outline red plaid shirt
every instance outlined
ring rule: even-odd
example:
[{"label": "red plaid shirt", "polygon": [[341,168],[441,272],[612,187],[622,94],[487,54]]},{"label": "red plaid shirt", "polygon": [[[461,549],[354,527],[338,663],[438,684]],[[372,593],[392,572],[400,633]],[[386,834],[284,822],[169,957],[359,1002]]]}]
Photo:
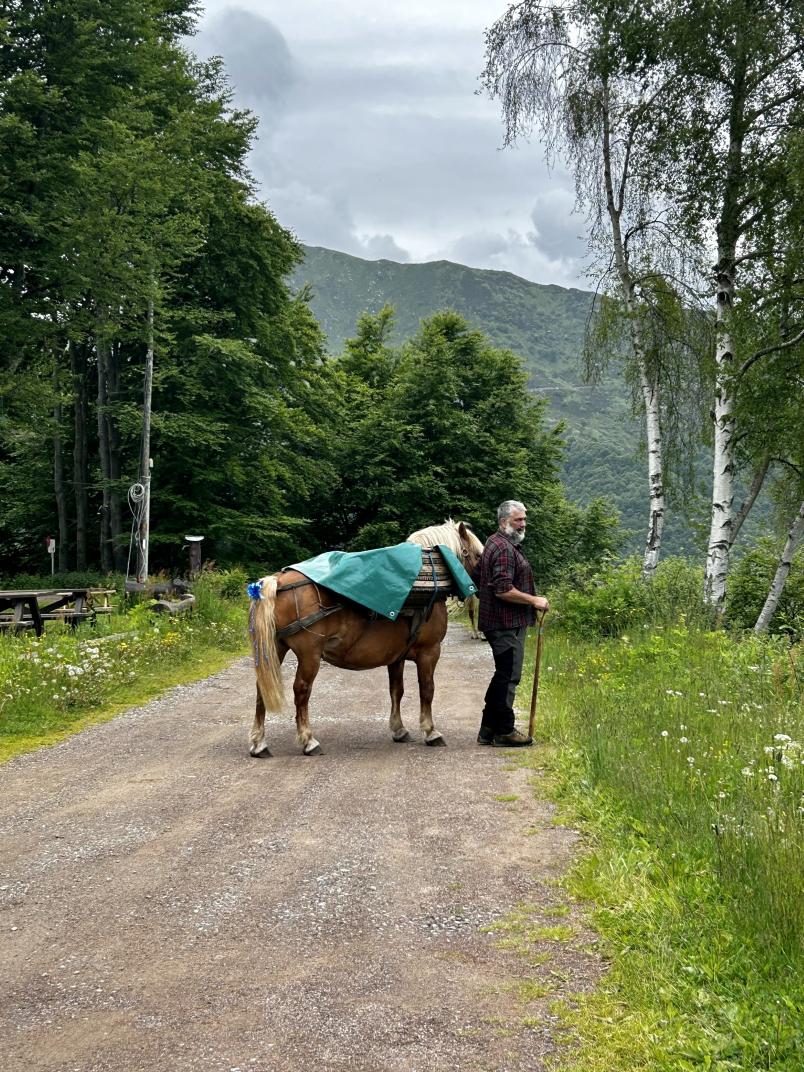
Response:
[{"label": "red plaid shirt", "polygon": [[500,629],[511,629],[535,624],[535,609],[529,605],[506,602],[497,598],[497,594],[508,592],[513,588],[535,596],[535,584],[531,565],[520,551],[499,530],[487,540],[481,557],[472,576],[477,586],[480,604],[479,619],[479,628],[484,631]]}]

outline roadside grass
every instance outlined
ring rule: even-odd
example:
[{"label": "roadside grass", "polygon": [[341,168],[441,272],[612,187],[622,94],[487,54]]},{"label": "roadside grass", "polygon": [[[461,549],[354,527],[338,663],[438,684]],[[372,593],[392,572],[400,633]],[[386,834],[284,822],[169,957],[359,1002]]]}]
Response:
[{"label": "roadside grass", "polygon": [[558,1066],[565,1072],[686,1072],[693,1069],[800,1072],[804,1050],[804,758],[801,692],[804,664],[801,645],[793,649],[783,638],[742,637],[680,625],[637,629],[618,638],[585,640],[551,629],[545,634],[535,748],[516,760],[539,771],[539,784],[560,806],[562,819],[583,829],[589,849],[564,882],[571,895],[588,906],[588,921],[601,937],[600,947],[610,966],[596,992],[560,1006],[562,1021],[572,1027],[577,1045],[566,1050]]},{"label": "roadside grass", "polygon": [[74,631],[65,626],[51,623],[42,637],[0,635],[0,763],[16,755],[58,741],[94,723],[107,720],[127,708],[151,700],[173,686],[213,674],[247,651],[247,606],[244,594],[240,599],[226,598],[226,578],[203,575],[194,587],[197,602],[192,612],[173,616],[153,614],[148,603],[140,603],[126,612],[99,619],[96,625],[83,624]]}]

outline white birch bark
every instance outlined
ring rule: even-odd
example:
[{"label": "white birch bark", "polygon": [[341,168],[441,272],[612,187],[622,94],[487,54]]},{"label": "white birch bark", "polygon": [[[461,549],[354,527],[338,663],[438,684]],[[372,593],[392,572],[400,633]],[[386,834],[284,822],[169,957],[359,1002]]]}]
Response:
[{"label": "white birch bark", "polygon": [[734,287],[733,256],[726,260],[721,257],[721,268],[718,274],[716,333],[716,370],[714,400],[714,435],[711,522],[705,573],[704,594],[706,602],[718,611],[722,611],[725,599],[732,535],[734,488],[734,425],[732,383],[733,354],[730,324]]},{"label": "white birch bark", "polygon": [[645,411],[647,444],[649,491],[649,522],[642,569],[643,578],[649,579],[655,572],[659,558],[664,521],[665,505],[658,379],[650,377],[638,317],[634,283],[622,233],[623,195],[628,175],[622,175],[619,195],[615,195],[612,164],[611,129],[611,105],[607,87],[603,99],[603,156],[607,206],[611,227],[615,261],[628,317],[632,346],[638,370],[641,394]]},{"label": "white birch bark", "polygon": [[789,532],[776,572],[763,608],[754,627],[754,632],[759,634],[767,631],[771,620],[778,606],[781,595],[791,567],[793,555],[804,532],[804,501],[802,501],[798,514]]}]

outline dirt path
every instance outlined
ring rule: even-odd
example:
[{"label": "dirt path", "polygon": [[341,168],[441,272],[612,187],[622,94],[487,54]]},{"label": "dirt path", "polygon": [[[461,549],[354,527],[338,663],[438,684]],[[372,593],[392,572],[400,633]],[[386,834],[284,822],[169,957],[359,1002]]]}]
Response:
[{"label": "dirt path", "polygon": [[[538,1070],[554,1045],[550,1001],[589,987],[600,970],[581,933],[569,943],[542,941],[533,951],[550,954],[543,966],[504,948],[487,928],[521,902],[532,905],[533,925],[573,922],[554,915],[561,896],[550,881],[563,871],[573,850],[575,834],[552,824],[549,806],[534,800],[524,772],[512,766],[509,754],[475,745],[479,703],[491,669],[489,649],[453,624],[436,677],[435,715],[449,747],[431,750],[420,742],[414,668],[407,670],[403,717],[415,740],[394,745],[387,730],[387,678],[384,670],[357,674],[323,667],[312,698],[312,726],[326,753],[309,759],[298,753],[291,716],[269,720],[270,760],[249,759],[246,739],[253,711],[253,673],[248,661],[59,744],[0,767],[0,1067],[3,1071],[148,1072],[281,1072],[313,1069],[379,1072]],[[552,993],[526,1004],[514,989],[527,979],[549,983]]]}]

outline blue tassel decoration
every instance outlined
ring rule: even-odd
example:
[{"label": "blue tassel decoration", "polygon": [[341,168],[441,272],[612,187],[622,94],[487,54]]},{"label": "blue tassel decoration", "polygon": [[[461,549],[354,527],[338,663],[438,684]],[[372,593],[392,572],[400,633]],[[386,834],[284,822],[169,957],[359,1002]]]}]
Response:
[{"label": "blue tassel decoration", "polygon": [[257,600],[261,598],[261,582],[252,582],[247,587],[248,596],[253,600]]}]

